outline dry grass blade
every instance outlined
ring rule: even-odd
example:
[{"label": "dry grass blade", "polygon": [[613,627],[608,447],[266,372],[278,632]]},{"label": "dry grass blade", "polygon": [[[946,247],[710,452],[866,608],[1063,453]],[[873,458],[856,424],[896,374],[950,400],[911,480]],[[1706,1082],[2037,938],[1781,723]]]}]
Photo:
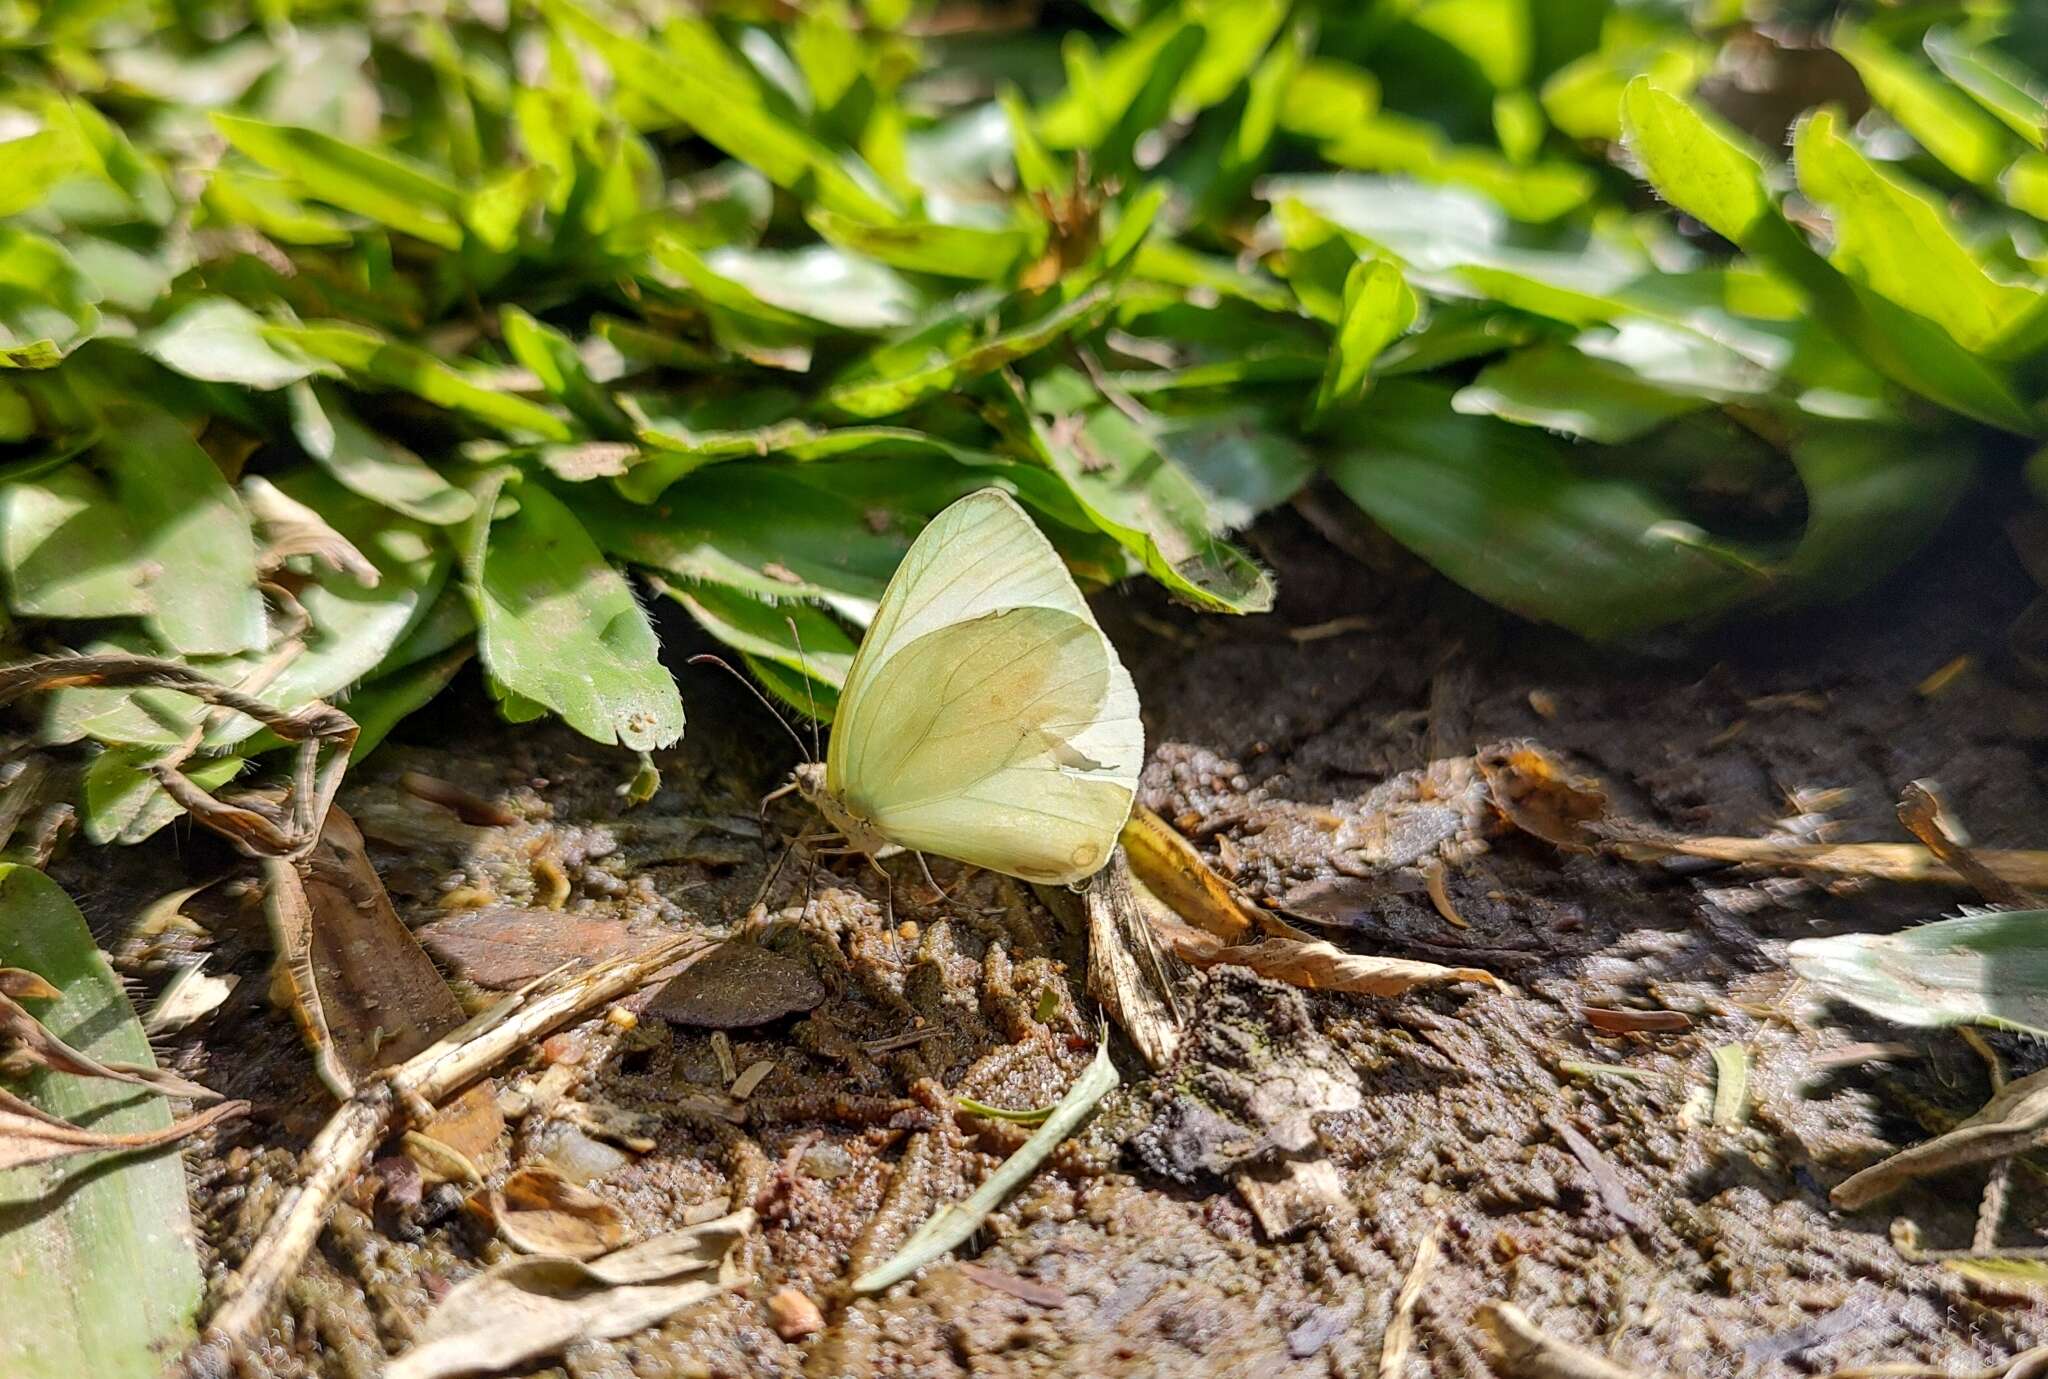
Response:
[{"label": "dry grass blade", "polygon": [[1515,1379],[1659,1379],[1654,1375],[1628,1370],[1577,1346],[1546,1335],[1522,1310],[1508,1303],[1490,1303],[1480,1308],[1476,1319],[1488,1334],[1503,1373]]},{"label": "dry grass blade", "polygon": [[1394,1315],[1383,1336],[1378,1373],[1379,1379],[1401,1379],[1414,1339],[1414,1314],[1422,1292],[1440,1257],[1439,1227],[1433,1223],[1424,1233],[1417,1247],[1408,1273],[1396,1297],[1393,1310]]},{"label": "dry grass blade", "polygon": [[1859,1172],[1835,1187],[1829,1196],[1836,1205],[1850,1211],[1868,1205],[1916,1179],[2019,1153],[2034,1147],[2048,1128],[2048,1069],[2014,1080],[1994,1094],[1983,1109],[1944,1135],[1908,1149]]},{"label": "dry grass blade", "polygon": [[1233,965],[1304,988],[1383,997],[1400,995],[1417,987],[1462,982],[1497,985],[1496,977],[1482,969],[1446,966],[1417,960],[1350,953],[1325,940],[1272,938],[1249,944],[1226,947],[1186,926],[1157,924],[1161,937],[1173,953],[1199,968]]},{"label": "dry grass blade", "polygon": [[517,1259],[455,1285],[422,1325],[418,1345],[387,1368],[386,1379],[443,1379],[508,1370],[558,1352],[579,1341],[609,1339],[632,1334],[713,1296],[736,1280],[723,1269],[728,1254],[753,1226],[753,1212],[741,1211],[588,1263],[562,1257]]},{"label": "dry grass blade", "polygon": [[1898,810],[1900,821],[1935,857],[1973,887],[1989,904],[2011,908],[2027,908],[2033,903],[2027,893],[1980,862],[1959,835],[1961,830],[1950,826],[1948,811],[1929,783],[1914,780],[1903,790]]},{"label": "dry grass blade", "polygon": [[161,1094],[203,1101],[219,1100],[219,1095],[206,1087],[152,1066],[126,1063],[104,1063],[81,1052],[59,1038],[10,997],[0,993],[0,1038],[15,1041],[35,1063],[52,1071],[131,1084]]},{"label": "dry grass blade", "polygon": [[851,1288],[857,1295],[880,1292],[961,1245],[1015,1188],[1027,1180],[1045,1158],[1086,1119],[1100,1099],[1117,1086],[1119,1079],[1105,1043],[1098,1047],[1096,1057],[1035,1132],[968,1199],[946,1206],[918,1228],[890,1259],[853,1280]]},{"label": "dry grass blade", "polygon": [[[1109,865],[1093,877],[1077,903],[1085,922],[1088,946],[1087,993],[1102,1006],[1153,1070],[1168,1066],[1178,1051],[1184,1035],[1184,1020],[1175,996],[1176,980],[1186,971],[1165,954],[1133,888],[1126,848],[1118,847]],[[1065,888],[1040,887],[1038,892],[1056,911],[1075,907],[1075,900]]]},{"label": "dry grass blade", "polygon": [[283,711],[248,693],[226,687],[177,662],[144,656],[112,654],[47,657],[0,667],[0,705],[31,693],[61,688],[157,688],[182,692],[210,705],[250,717],[299,748],[294,765],[289,817],[282,825],[265,810],[221,801],[198,787],[177,768],[175,753],[149,768],[164,791],[197,819],[251,857],[297,859],[314,848],[359,731],[353,719],[319,700],[294,710]]}]

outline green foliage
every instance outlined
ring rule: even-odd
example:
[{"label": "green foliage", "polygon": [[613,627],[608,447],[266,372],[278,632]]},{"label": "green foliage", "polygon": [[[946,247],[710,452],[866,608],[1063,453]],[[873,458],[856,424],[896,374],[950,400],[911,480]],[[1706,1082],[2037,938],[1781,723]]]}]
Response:
[{"label": "green foliage", "polygon": [[[1271,607],[1272,581],[1231,536],[1321,473],[1446,575],[1527,616],[1614,638],[1852,592],[1910,554],[1984,465],[2041,449],[2048,364],[2048,81],[2022,43],[2020,3],[1924,4],[1809,33],[1810,7],[1540,0],[1154,0],[1054,11],[1065,29],[981,31],[917,4],[696,5],[588,0],[388,7],[357,0],[12,0],[0,22],[0,571],[15,648],[96,645],[179,656],[284,706],[345,695],[368,748],[474,658],[510,717],[554,712],[597,740],[646,749],[681,733],[684,713],[634,581],[737,652],[774,694],[828,717],[860,626],[923,520],[983,484],[1015,492],[1089,584],[1142,575],[1193,606],[1243,614]],[[270,738],[156,692],[65,691],[47,706],[44,736],[90,744],[87,823],[96,838],[138,838],[176,814],[143,767],[203,726],[197,772],[214,781],[263,766]],[[1766,118],[1723,78],[1775,44],[1832,43],[1864,90],[1784,91]]]},{"label": "green foliage", "polygon": [[[0,1298],[14,1322],[0,1336],[0,1371],[20,1379],[63,1379],[86,1374],[112,1379],[156,1379],[166,1357],[192,1340],[202,1291],[197,1232],[189,1210],[184,1166],[176,1151],[139,1155],[92,1154],[0,1171],[0,1205],[10,1225],[0,1252]],[[118,979],[74,904],[50,878],[26,866],[0,863],[0,965],[33,971],[62,994],[31,1012],[50,1032],[98,1062],[154,1066],[151,1044]],[[40,1068],[9,1087],[41,1110],[104,1134],[161,1132],[173,1122],[166,1101],[121,1082]]]}]

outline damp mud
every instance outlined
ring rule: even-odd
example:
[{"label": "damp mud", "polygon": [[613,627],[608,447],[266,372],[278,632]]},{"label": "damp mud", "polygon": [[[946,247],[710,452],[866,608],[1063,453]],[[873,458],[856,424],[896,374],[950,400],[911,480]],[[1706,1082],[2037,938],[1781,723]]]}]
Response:
[{"label": "damp mud", "polygon": [[[1493,1374],[1477,1312],[1510,1301],[1546,1331],[1637,1375],[1790,1377],[1888,1363],[1969,1374],[2048,1339],[2040,1288],[1902,1250],[1970,1245],[1986,1170],[1961,1169],[1849,1214],[1827,1199],[1844,1177],[1973,1113],[1991,1092],[1986,1060],[1952,1032],[1903,1030],[1821,1001],[1788,972],[1786,944],[1811,935],[1892,929],[1954,912],[1968,892],[1576,854],[1498,826],[1473,755],[1500,739],[1530,739],[1603,784],[1626,814],[1674,832],[1904,840],[1893,807],[1910,781],[1934,779],[1981,847],[2048,846],[2048,701],[2006,634],[2038,592],[1992,515],[1971,514],[1905,573],[1849,606],[1622,651],[1515,622],[1450,587],[1311,496],[1248,534],[1281,583],[1278,611],[1250,620],[1193,615],[1137,589],[1099,604],[1141,690],[1151,751],[1142,797],[1246,893],[1352,950],[1485,969],[1500,980],[1379,999],[1294,989],[1227,967],[1189,975],[1179,995],[1190,1026],[1175,1064],[1154,1072],[1119,1042],[1120,1088],[960,1252],[878,1297],[852,1297],[845,1281],[886,1259],[919,1222],[984,1179],[1032,1127],[961,1110],[959,1098],[1020,1111],[1052,1104],[1094,1055],[1081,935],[1022,884],[933,861],[934,890],[917,866],[789,851],[811,822],[794,799],[759,806],[800,758],[761,706],[712,669],[682,670],[692,721],[647,804],[625,798],[635,761],[549,725],[503,726],[466,682],[357,770],[341,795],[395,904],[470,1010],[553,970],[686,931],[727,940],[717,966],[552,1038],[494,1080],[503,1139],[469,1167],[486,1180],[542,1164],[617,1206],[637,1239],[752,1206],[760,1222],[736,1254],[747,1282],[646,1332],[578,1345],[533,1373],[604,1379],[902,1376],[1475,1376]],[[195,1207],[216,1273],[237,1262],[332,1105],[271,987],[255,876],[187,828],[122,853],[73,853],[59,873],[144,992],[194,951],[240,982],[222,1008],[163,1043],[168,1065],[256,1108],[191,1156]],[[250,1372],[276,1376],[375,1376],[453,1284],[509,1254],[465,1201],[474,1186],[386,1147],[347,1194]],[[2016,1164],[2000,1248],[2039,1248],[2048,1220],[2047,1157]],[[1739,1046],[1751,1072],[1737,1115],[1716,1117],[1714,1049]],[[162,891],[211,879],[180,923],[137,932],[134,916]],[[2014,1077],[2043,1066],[2037,1044],[1991,1036]],[[674,665],[699,647],[672,623]]]}]

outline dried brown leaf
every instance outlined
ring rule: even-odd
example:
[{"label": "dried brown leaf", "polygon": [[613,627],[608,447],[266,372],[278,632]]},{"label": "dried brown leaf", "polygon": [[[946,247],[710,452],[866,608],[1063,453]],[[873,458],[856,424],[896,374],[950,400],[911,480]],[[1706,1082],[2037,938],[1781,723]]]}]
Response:
[{"label": "dried brown leaf", "polygon": [[0,968],[0,995],[15,1000],[32,1000],[47,1001],[60,999],[63,993],[38,974],[21,968]]},{"label": "dried brown leaf", "polygon": [[158,1068],[121,1063],[102,1063],[77,1050],[52,1033],[11,997],[0,993],[0,1037],[17,1041],[33,1061],[54,1071],[87,1077],[103,1078],[146,1088],[157,1093],[204,1101],[217,1101],[220,1095],[203,1086]]},{"label": "dried brown leaf", "polygon": [[1914,1180],[1985,1161],[2001,1159],[2033,1148],[2048,1130],[2048,1069],[2008,1082],[1978,1112],[1947,1133],[1903,1151],[1857,1173],[1834,1188],[1829,1197],[1838,1206],[1851,1211],[1872,1203]]},{"label": "dried brown leaf", "polygon": [[249,1109],[247,1101],[222,1102],[156,1131],[121,1134],[94,1132],[53,1116],[0,1088],[0,1171],[88,1152],[150,1149],[174,1143],[219,1121],[241,1115]]},{"label": "dried brown leaf", "polygon": [[1135,808],[1120,837],[1133,876],[1188,923],[1228,943],[1237,943],[1261,922],[1261,917],[1206,862],[1192,844],[1157,814],[1141,805]]},{"label": "dried brown leaf", "polygon": [[1512,739],[1479,749],[1474,759],[1488,785],[1495,807],[1515,826],[1564,850],[1583,852],[1596,850],[1598,844],[1589,827],[1607,818],[1609,801],[1597,781],[1572,774],[1556,757],[1531,740]]},{"label": "dried brown leaf", "polygon": [[444,1379],[506,1370],[557,1352],[579,1341],[610,1339],[632,1334],[715,1295],[731,1281],[721,1268],[730,1249],[753,1227],[753,1212],[745,1210],[587,1263],[557,1258],[526,1258],[502,1264],[454,1286],[421,1327],[418,1345],[387,1368],[386,1379]]},{"label": "dried brown leaf", "polygon": [[624,1243],[630,1231],[620,1209],[583,1187],[572,1184],[550,1167],[528,1167],[511,1174],[502,1186],[474,1196],[471,1203],[493,1222],[500,1236],[522,1253],[585,1260],[613,1251]]},{"label": "dried brown leaf", "polygon": [[1172,952],[1198,967],[1233,965],[1307,989],[1339,991],[1370,996],[1396,996],[1420,986],[1465,982],[1498,985],[1493,975],[1481,969],[1447,966],[1401,958],[1350,953],[1327,941],[1271,938],[1256,943],[1226,947],[1183,926],[1154,925]]}]

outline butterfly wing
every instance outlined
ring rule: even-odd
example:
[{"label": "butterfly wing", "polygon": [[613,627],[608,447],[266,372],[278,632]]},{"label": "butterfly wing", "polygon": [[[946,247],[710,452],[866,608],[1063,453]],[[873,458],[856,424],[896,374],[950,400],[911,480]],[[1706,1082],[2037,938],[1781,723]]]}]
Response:
[{"label": "butterfly wing", "polygon": [[947,508],[919,537],[887,589],[842,692],[828,762],[828,788],[894,842],[1037,881],[1080,880],[1105,862],[1130,808],[1144,747],[1135,688],[1051,545],[1007,494],[986,489]]}]

